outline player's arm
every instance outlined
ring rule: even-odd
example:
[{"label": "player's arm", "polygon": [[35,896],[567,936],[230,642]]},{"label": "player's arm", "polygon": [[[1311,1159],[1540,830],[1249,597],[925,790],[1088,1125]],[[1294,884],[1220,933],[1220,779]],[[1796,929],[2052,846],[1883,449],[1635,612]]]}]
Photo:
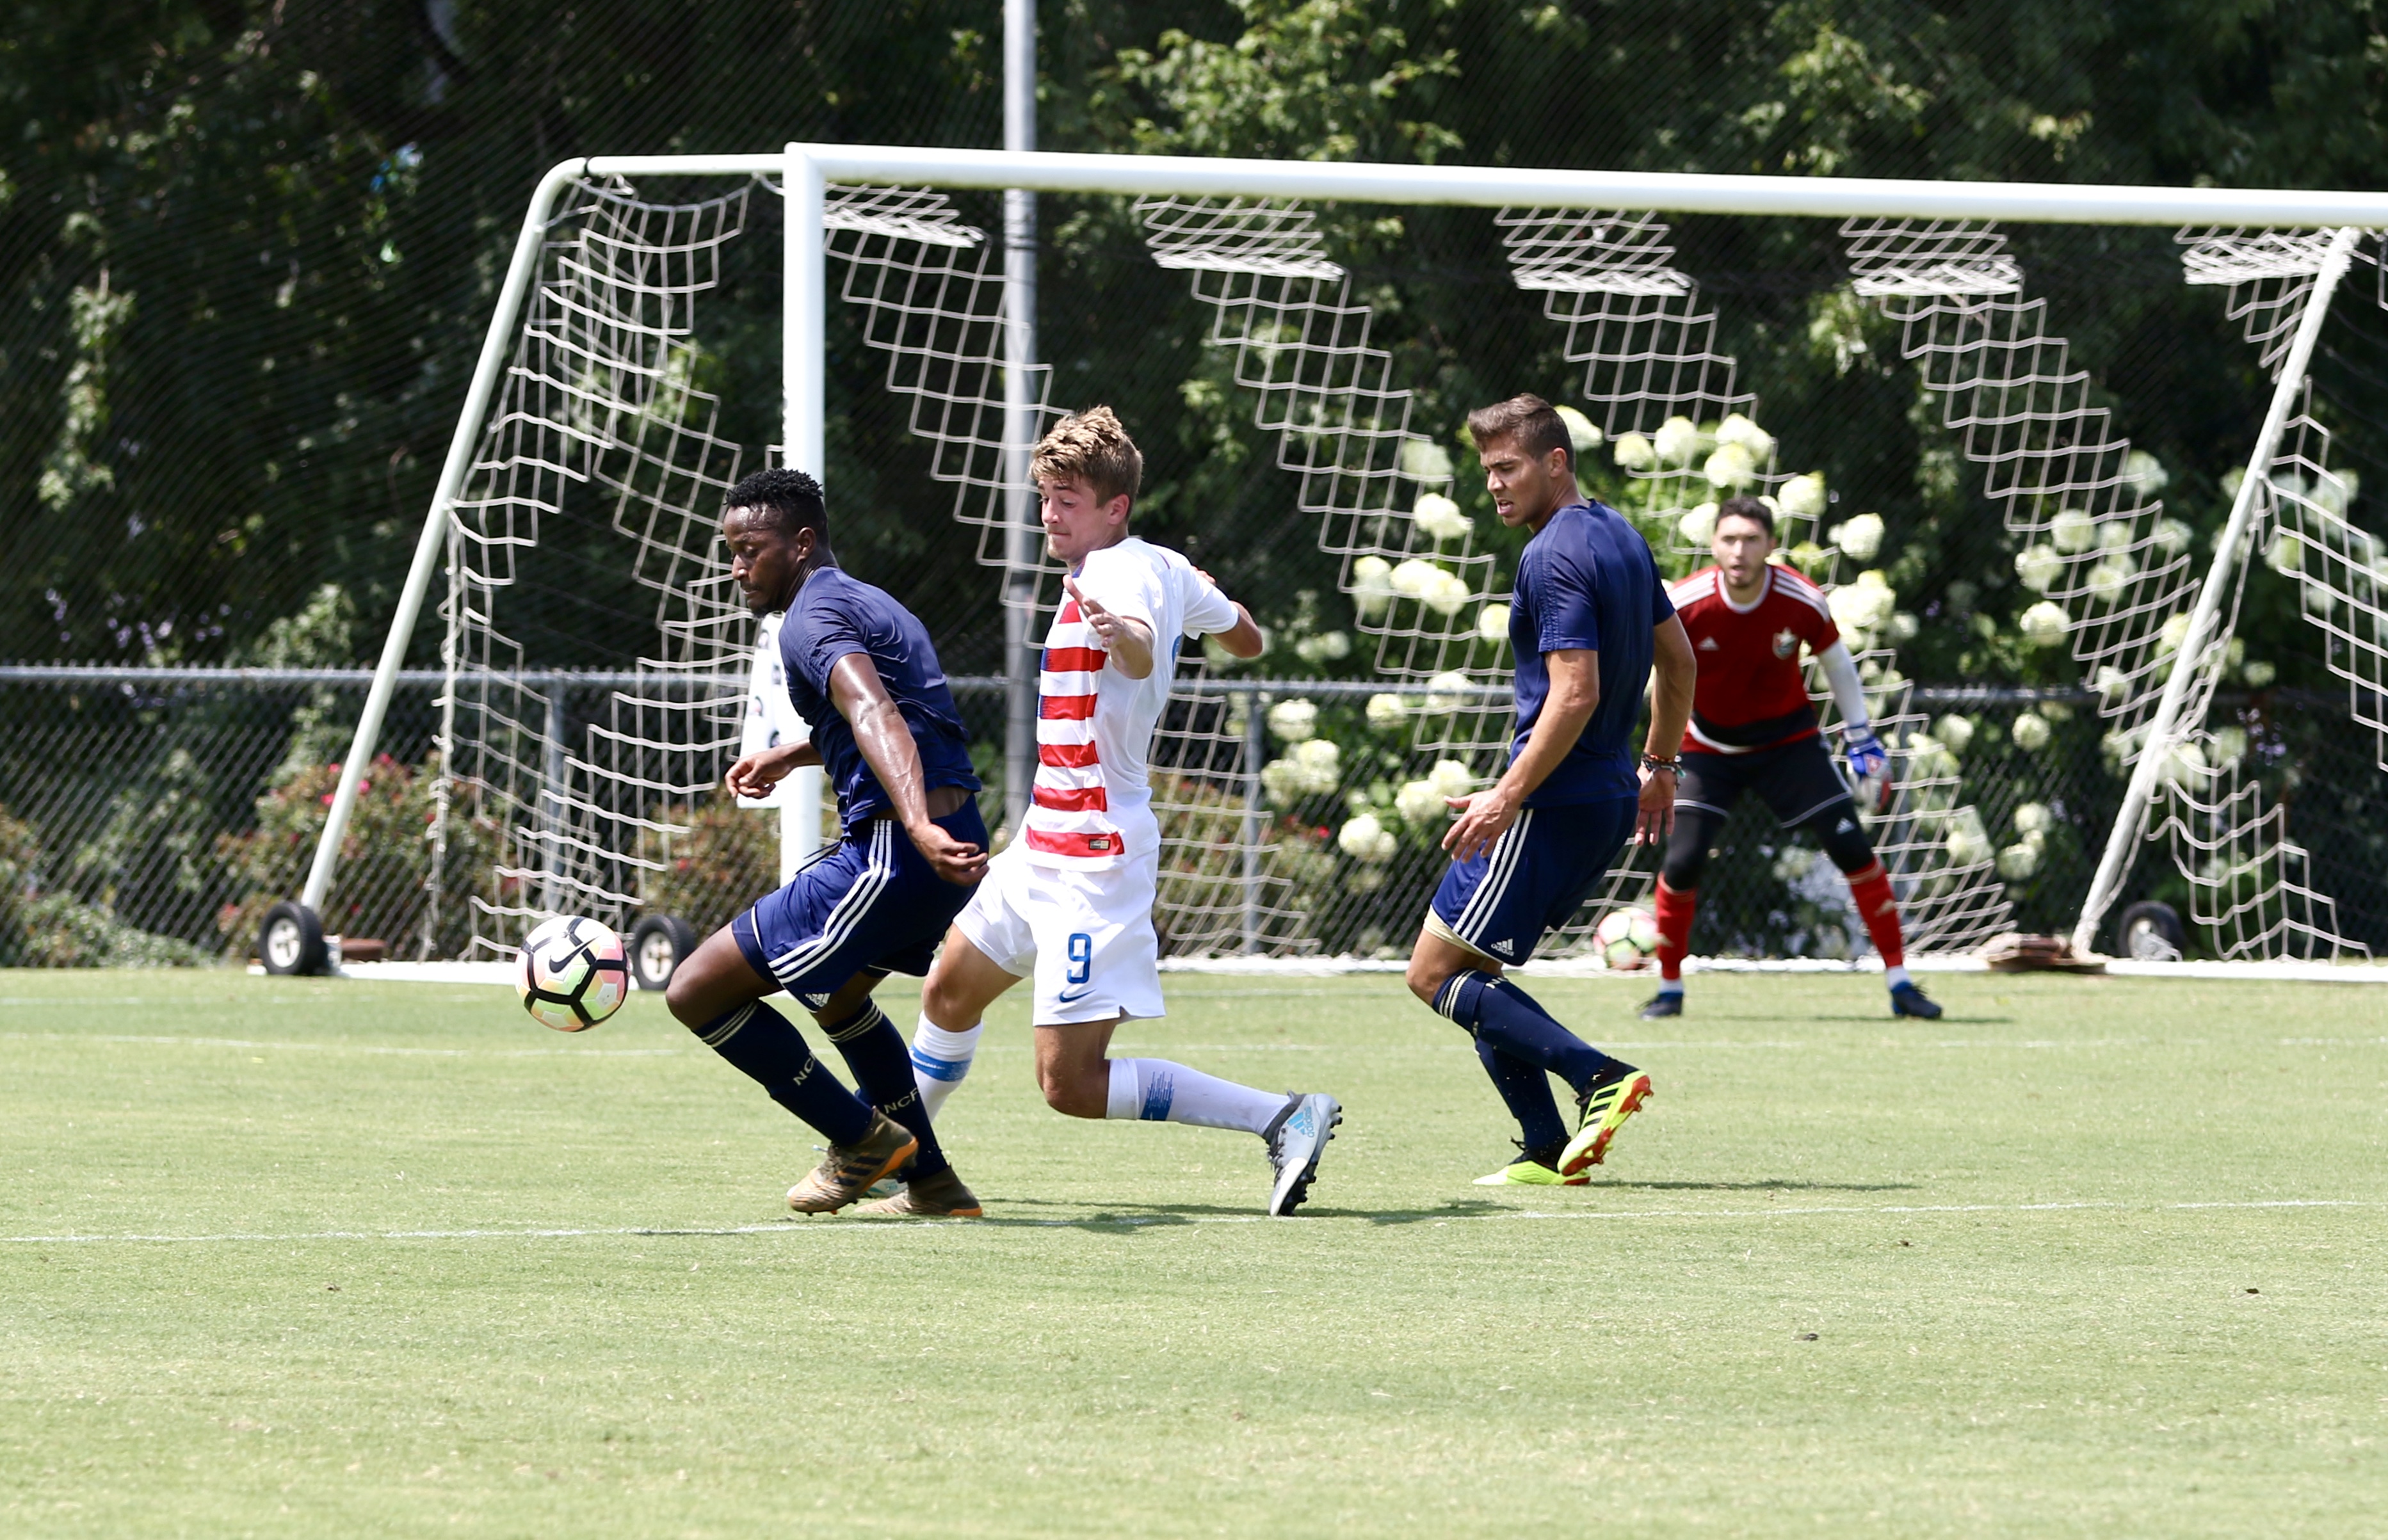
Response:
[{"label": "player's arm", "polygon": [[[1672,615],[1654,628],[1653,683],[1651,719],[1645,750],[1645,758],[1676,765],[1693,707],[1697,667],[1696,655],[1679,615]],[[1636,843],[1663,842],[1671,830],[1679,769],[1654,769],[1646,766],[1642,770],[1635,834]]]},{"label": "player's arm", "polygon": [[751,799],[764,798],[790,772],[802,766],[820,764],[822,758],[807,738],[783,742],[739,758],[725,776],[726,786],[736,796]]},{"label": "player's arm", "polygon": [[1209,637],[1233,657],[1247,660],[1260,656],[1265,650],[1264,635],[1247,609],[1239,602],[1235,602],[1237,623],[1227,630],[1209,634]]},{"label": "player's arm", "polygon": [[1457,860],[1467,861],[1512,826],[1526,798],[1552,774],[1574,748],[1600,702],[1598,652],[1588,649],[1566,649],[1543,654],[1550,688],[1525,747],[1492,788],[1462,799],[1448,799],[1452,806],[1466,810],[1444,837],[1443,847]]},{"label": "player's arm", "polygon": [[[1215,642],[1231,656],[1245,660],[1260,657],[1266,650],[1266,636],[1246,607],[1238,601],[1228,600],[1235,612],[1236,622],[1226,629],[1202,633],[1208,639]],[[1204,585],[1216,593],[1219,586],[1209,573],[1195,567],[1193,571]]]},{"label": "player's arm", "polygon": [[1130,679],[1141,680],[1150,676],[1154,665],[1153,636],[1150,626],[1137,617],[1115,614],[1080,590],[1074,579],[1064,577],[1065,589],[1078,604],[1081,616],[1104,642],[1110,664]]},{"label": "player's arm", "polygon": [[931,820],[918,744],[868,653],[850,651],[838,659],[828,675],[832,702],[852,728],[857,746],[893,804],[898,818],[919,850],[944,879],[961,885],[974,884],[984,875],[987,856],[976,844],[957,839]]},{"label": "player's arm", "polygon": [[1840,715],[1845,752],[1854,775],[1862,781],[1887,773],[1888,752],[1872,727],[1864,691],[1855,661],[1844,641],[1836,639],[1816,656]]}]

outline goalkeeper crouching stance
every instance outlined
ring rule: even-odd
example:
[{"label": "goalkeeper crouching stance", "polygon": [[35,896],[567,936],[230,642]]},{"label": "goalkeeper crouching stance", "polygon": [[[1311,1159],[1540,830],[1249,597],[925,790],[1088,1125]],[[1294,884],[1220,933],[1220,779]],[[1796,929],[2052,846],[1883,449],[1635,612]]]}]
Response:
[{"label": "goalkeeper crouching stance", "polygon": [[1801,574],[1768,561],[1776,547],[1772,511],[1756,497],[1735,497],[1721,505],[1710,547],[1715,562],[1673,585],[1669,595],[1699,662],[1691,721],[1683,742],[1674,823],[1656,894],[1662,986],[1640,1014],[1646,1019],[1679,1016],[1684,1001],[1682,970],[1695,917],[1698,889],[1712,845],[1743,792],[1755,789],[1785,828],[1807,828],[1847,878],[1860,916],[1886,966],[1892,1015],[1932,1019],[1942,1014],[1906,974],[1899,913],[1888,873],[1871,847],[1851,796],[1824,748],[1799,663],[1803,647],[1816,656],[1842,716],[1845,751],[1855,780],[1884,785],[1888,754],[1873,730],[1857,667],[1838,632],[1822,590]]}]

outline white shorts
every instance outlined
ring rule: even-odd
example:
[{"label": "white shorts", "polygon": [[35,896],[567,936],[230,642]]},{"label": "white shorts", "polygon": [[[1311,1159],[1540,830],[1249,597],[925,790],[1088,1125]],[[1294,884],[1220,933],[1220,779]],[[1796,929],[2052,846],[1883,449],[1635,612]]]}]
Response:
[{"label": "white shorts", "polygon": [[1157,1018],[1164,1014],[1158,967],[1158,942],[1151,917],[1157,885],[1158,850],[1107,869],[1085,870],[1032,865],[1023,845],[1017,842],[991,859],[985,877],[954,924],[977,950],[1014,977],[1034,978],[1033,1024],[1040,1026],[1107,1021],[1118,1017]]}]

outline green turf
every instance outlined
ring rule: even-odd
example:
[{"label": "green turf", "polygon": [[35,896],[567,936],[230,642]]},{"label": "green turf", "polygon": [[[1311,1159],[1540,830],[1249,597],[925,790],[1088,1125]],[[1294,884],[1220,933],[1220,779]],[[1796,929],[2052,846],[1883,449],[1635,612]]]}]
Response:
[{"label": "green turf", "polygon": [[1873,980],[1699,978],[1686,1018],[1645,1027],[1630,983],[1540,981],[1544,1003],[1653,1070],[1658,1092],[1590,1191],[1503,1195],[1468,1185],[1507,1149],[1494,1102],[1462,1039],[1389,979],[1171,979],[1175,1016],[1127,1040],[1259,1084],[1334,1090],[1350,1109],[1307,1218],[1256,1222],[1266,1165],[1244,1135],[1066,1121],[1035,1099],[1019,1005],[999,1008],[975,1077],[947,1111],[949,1142],[996,1218],[974,1226],[786,1220],[779,1194],[811,1159],[801,1130],[643,998],[584,1039],[551,1036],[493,989],[253,979],[234,974],[9,975],[0,988],[0,1532],[33,1535],[1740,1533],[2315,1534],[2372,1531],[2388,1490],[2387,992],[2349,986],[1962,978],[1937,980],[1950,1020],[1893,1024]]}]

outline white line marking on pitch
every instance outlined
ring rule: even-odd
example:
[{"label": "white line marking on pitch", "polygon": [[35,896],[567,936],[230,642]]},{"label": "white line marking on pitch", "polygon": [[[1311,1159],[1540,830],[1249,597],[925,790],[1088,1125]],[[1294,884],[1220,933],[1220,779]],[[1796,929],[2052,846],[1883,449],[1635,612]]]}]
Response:
[{"label": "white line marking on pitch", "polygon": [[507,1049],[452,1048],[352,1044],[333,1042],[268,1041],[172,1035],[146,1035],[4,1032],[0,1040],[216,1047],[248,1051],[280,1050],[412,1056],[481,1057],[584,1056],[670,1056],[690,1051],[676,1047],[616,1049],[573,1046]]},{"label": "white line marking on pitch", "polygon": [[[488,1230],[211,1233],[192,1235],[94,1234],[0,1236],[0,1243],[22,1244],[291,1243],[331,1241],[451,1241],[604,1238],[697,1238],[781,1234],[843,1234],[955,1229],[954,1225],[878,1222],[814,1224],[794,1220],[716,1228],[633,1227]],[[1490,1213],[1404,1216],[1416,1221],[1646,1219],[1651,1218],[1738,1219],[1836,1216],[1898,1216],[1995,1213],[2039,1213],[2090,1210],[2154,1213],[2191,1211],[2383,1207],[2388,1204],[2368,1200],[2207,1200],[2152,1205],[2101,1200],[2011,1205],[1824,1205],[1758,1210],[1643,1209],[1556,1211],[1518,1209]],[[1266,1216],[1100,1215],[1085,1218],[998,1218],[962,1228],[1067,1228],[1091,1226],[1136,1227],[1269,1222]],[[1366,1221],[1370,1215],[1357,1213],[1336,1217]]]}]

